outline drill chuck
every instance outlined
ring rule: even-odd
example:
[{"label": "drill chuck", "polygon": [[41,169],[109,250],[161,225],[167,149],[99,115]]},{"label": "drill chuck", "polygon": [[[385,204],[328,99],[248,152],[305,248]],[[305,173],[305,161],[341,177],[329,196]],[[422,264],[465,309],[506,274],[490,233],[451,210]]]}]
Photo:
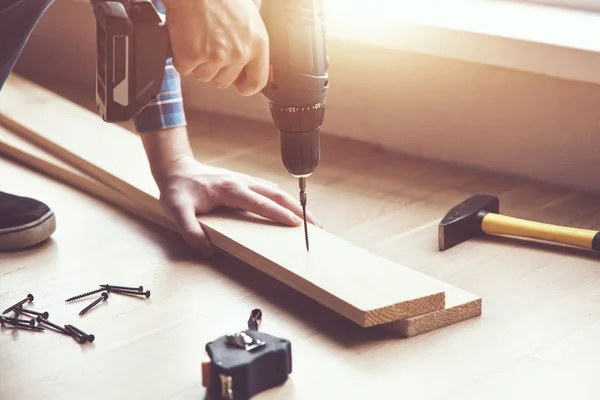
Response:
[{"label": "drill chuck", "polygon": [[313,108],[306,111],[299,111],[286,116],[284,111],[276,111],[271,106],[271,110],[275,124],[278,128],[281,147],[281,159],[285,167],[290,174],[297,178],[310,176],[315,170],[319,164],[320,150],[320,146],[319,133],[323,119],[323,107]]}]

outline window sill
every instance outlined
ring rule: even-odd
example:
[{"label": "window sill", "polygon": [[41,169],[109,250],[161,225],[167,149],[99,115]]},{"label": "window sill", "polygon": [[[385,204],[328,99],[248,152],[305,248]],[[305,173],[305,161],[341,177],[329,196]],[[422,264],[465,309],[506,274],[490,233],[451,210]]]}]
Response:
[{"label": "window sill", "polygon": [[563,9],[544,5],[516,3],[499,0],[460,0],[446,1],[424,0],[407,2],[379,0],[325,0],[328,37],[365,43],[370,45],[387,47],[535,73],[567,79],[600,84],[600,13]]}]

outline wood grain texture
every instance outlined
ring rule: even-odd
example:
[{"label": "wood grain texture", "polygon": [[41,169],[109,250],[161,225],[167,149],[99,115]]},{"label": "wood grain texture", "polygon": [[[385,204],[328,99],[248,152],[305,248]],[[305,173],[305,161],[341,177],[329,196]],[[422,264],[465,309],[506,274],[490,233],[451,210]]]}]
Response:
[{"label": "wood grain texture", "polygon": [[[136,206],[128,197],[86,175],[36,146],[26,141],[17,135],[0,127],[0,153],[13,158],[24,164],[50,176],[58,179],[79,189],[86,191],[151,222],[160,221],[160,217],[153,212]],[[452,286],[440,282],[445,291],[445,309],[421,314],[414,317],[385,324],[386,328],[396,333],[401,337],[411,337],[455,323],[481,315],[481,298]],[[178,231],[171,220],[167,220],[159,225],[174,231]]]},{"label": "wood grain texture", "polygon": [[385,324],[385,327],[397,333],[401,337],[409,338],[429,332],[440,328],[482,315],[482,298],[449,285],[446,291],[446,300],[445,309]]},{"label": "wood grain texture", "polygon": [[178,232],[177,227],[173,221],[161,213],[157,213],[151,208],[142,206],[116,190],[94,179],[77,169],[55,157],[5,128],[0,125],[0,153],[51,177],[62,181],[112,204],[148,221],[156,223],[165,228]]},{"label": "wood grain texture", "polygon": [[[13,158],[26,165],[48,175],[87,192],[152,222],[161,221],[161,217],[151,211],[141,208],[135,204],[126,196],[88,176],[34,145],[23,139],[19,136],[0,127],[0,153]],[[428,313],[424,313],[415,317],[384,324],[385,327],[396,333],[401,337],[411,337],[471,318],[481,315],[481,298],[452,286],[443,284],[445,292],[445,309]],[[171,220],[167,220],[159,225],[177,232],[176,228]]]},{"label": "wood grain texture", "polygon": [[[309,254],[301,247],[302,227],[293,228],[283,227],[247,213],[226,211],[200,217],[200,221],[215,246],[256,267],[364,327],[372,326],[443,309],[445,296],[442,282],[369,252],[311,225],[310,232],[313,244]],[[152,178],[139,138],[123,128],[102,122],[96,115],[25,80],[12,76],[3,88],[4,96],[0,101],[0,114],[4,123],[25,138],[84,171],[107,185],[111,186],[148,208],[158,213],[163,212],[158,201],[158,190]],[[68,122],[57,119],[55,115],[69,115]],[[36,109],[35,118],[30,118],[32,106]]]}]

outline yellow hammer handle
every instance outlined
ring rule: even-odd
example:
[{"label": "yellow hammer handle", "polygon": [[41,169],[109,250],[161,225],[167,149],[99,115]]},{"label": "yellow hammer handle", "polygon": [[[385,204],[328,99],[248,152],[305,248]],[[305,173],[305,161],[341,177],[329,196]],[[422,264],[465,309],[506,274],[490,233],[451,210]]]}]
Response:
[{"label": "yellow hammer handle", "polygon": [[592,230],[568,227],[536,222],[493,213],[487,213],[482,220],[482,227],[483,232],[490,234],[514,236],[542,240],[589,249],[600,251],[600,232]]}]

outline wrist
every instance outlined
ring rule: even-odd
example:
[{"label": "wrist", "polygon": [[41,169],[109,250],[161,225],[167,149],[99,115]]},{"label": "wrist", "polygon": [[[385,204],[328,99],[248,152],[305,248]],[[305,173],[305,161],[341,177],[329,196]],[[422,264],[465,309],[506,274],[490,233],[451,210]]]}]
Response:
[{"label": "wrist", "polygon": [[172,165],[183,158],[190,157],[193,159],[194,155],[190,145],[186,127],[175,127],[141,134],[143,145],[145,150],[152,174],[159,187],[161,187],[164,181],[168,178],[170,169]]}]

